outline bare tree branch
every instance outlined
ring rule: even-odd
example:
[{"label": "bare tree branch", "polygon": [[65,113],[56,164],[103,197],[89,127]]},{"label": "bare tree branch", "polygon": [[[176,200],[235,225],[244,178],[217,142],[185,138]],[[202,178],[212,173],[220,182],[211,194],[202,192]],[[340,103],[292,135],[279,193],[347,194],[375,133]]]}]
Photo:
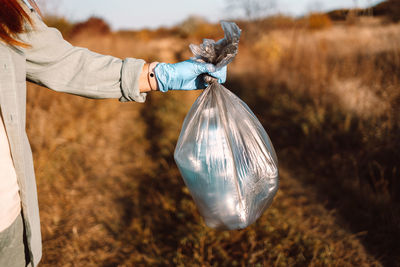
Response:
[{"label": "bare tree branch", "polygon": [[229,13],[239,12],[240,15],[250,20],[252,20],[268,15],[276,6],[276,0],[226,0],[227,4],[227,8]]}]

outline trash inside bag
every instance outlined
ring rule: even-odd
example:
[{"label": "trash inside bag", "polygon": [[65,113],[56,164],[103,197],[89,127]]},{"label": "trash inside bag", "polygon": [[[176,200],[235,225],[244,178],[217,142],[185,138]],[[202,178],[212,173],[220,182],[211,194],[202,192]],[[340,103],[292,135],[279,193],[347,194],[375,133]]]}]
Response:
[{"label": "trash inside bag", "polygon": [[[242,229],[255,222],[270,205],[278,189],[278,160],[272,144],[266,132],[256,117],[246,104],[235,95],[219,83],[209,79],[210,84],[197,99],[186,116],[175,151],[174,158],[186,184],[201,214],[209,227],[224,230]],[[217,42],[207,39],[200,45],[190,45],[197,61],[212,63],[220,68],[231,62],[237,53],[240,30],[234,23],[222,22],[225,38]]]}]

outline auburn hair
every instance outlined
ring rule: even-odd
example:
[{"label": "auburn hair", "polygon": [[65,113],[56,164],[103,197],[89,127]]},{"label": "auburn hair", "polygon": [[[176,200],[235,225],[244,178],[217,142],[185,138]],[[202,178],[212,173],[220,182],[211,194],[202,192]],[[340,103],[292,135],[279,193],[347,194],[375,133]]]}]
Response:
[{"label": "auburn hair", "polygon": [[[0,40],[10,45],[17,46],[27,47],[30,46],[18,40],[18,34],[25,32],[27,24],[34,25],[29,15],[23,7],[22,0],[0,0]],[[32,7],[36,9],[40,15],[40,12],[34,0],[28,0]]]}]

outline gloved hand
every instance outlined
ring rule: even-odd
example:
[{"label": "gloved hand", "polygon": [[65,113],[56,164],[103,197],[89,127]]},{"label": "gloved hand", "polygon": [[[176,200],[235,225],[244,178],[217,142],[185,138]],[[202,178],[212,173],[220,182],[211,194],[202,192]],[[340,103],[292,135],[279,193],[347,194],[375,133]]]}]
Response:
[{"label": "gloved hand", "polygon": [[187,90],[204,89],[207,85],[200,74],[206,73],[218,79],[218,83],[224,83],[226,80],[226,74],[227,68],[226,66],[217,71],[216,67],[212,64],[202,63],[192,60],[189,60],[181,62],[175,64],[159,63],[154,70],[160,91],[165,92],[169,90]]}]

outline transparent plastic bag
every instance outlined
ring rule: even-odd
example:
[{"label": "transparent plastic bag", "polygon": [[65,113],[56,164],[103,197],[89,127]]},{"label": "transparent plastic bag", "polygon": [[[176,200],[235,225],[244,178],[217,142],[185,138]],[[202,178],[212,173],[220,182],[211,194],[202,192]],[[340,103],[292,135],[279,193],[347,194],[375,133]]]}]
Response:
[{"label": "transparent plastic bag", "polygon": [[[200,212],[208,226],[217,229],[242,229],[256,221],[271,203],[278,189],[278,163],[275,151],[267,134],[256,117],[245,103],[222,85],[210,79],[210,84],[197,99],[186,116],[174,154],[175,160],[186,184]],[[234,23],[222,22],[222,26],[225,32],[225,38],[217,42],[206,39],[200,46],[190,45],[196,60],[212,63],[221,68],[232,61],[237,52],[240,34],[240,30]]]}]

